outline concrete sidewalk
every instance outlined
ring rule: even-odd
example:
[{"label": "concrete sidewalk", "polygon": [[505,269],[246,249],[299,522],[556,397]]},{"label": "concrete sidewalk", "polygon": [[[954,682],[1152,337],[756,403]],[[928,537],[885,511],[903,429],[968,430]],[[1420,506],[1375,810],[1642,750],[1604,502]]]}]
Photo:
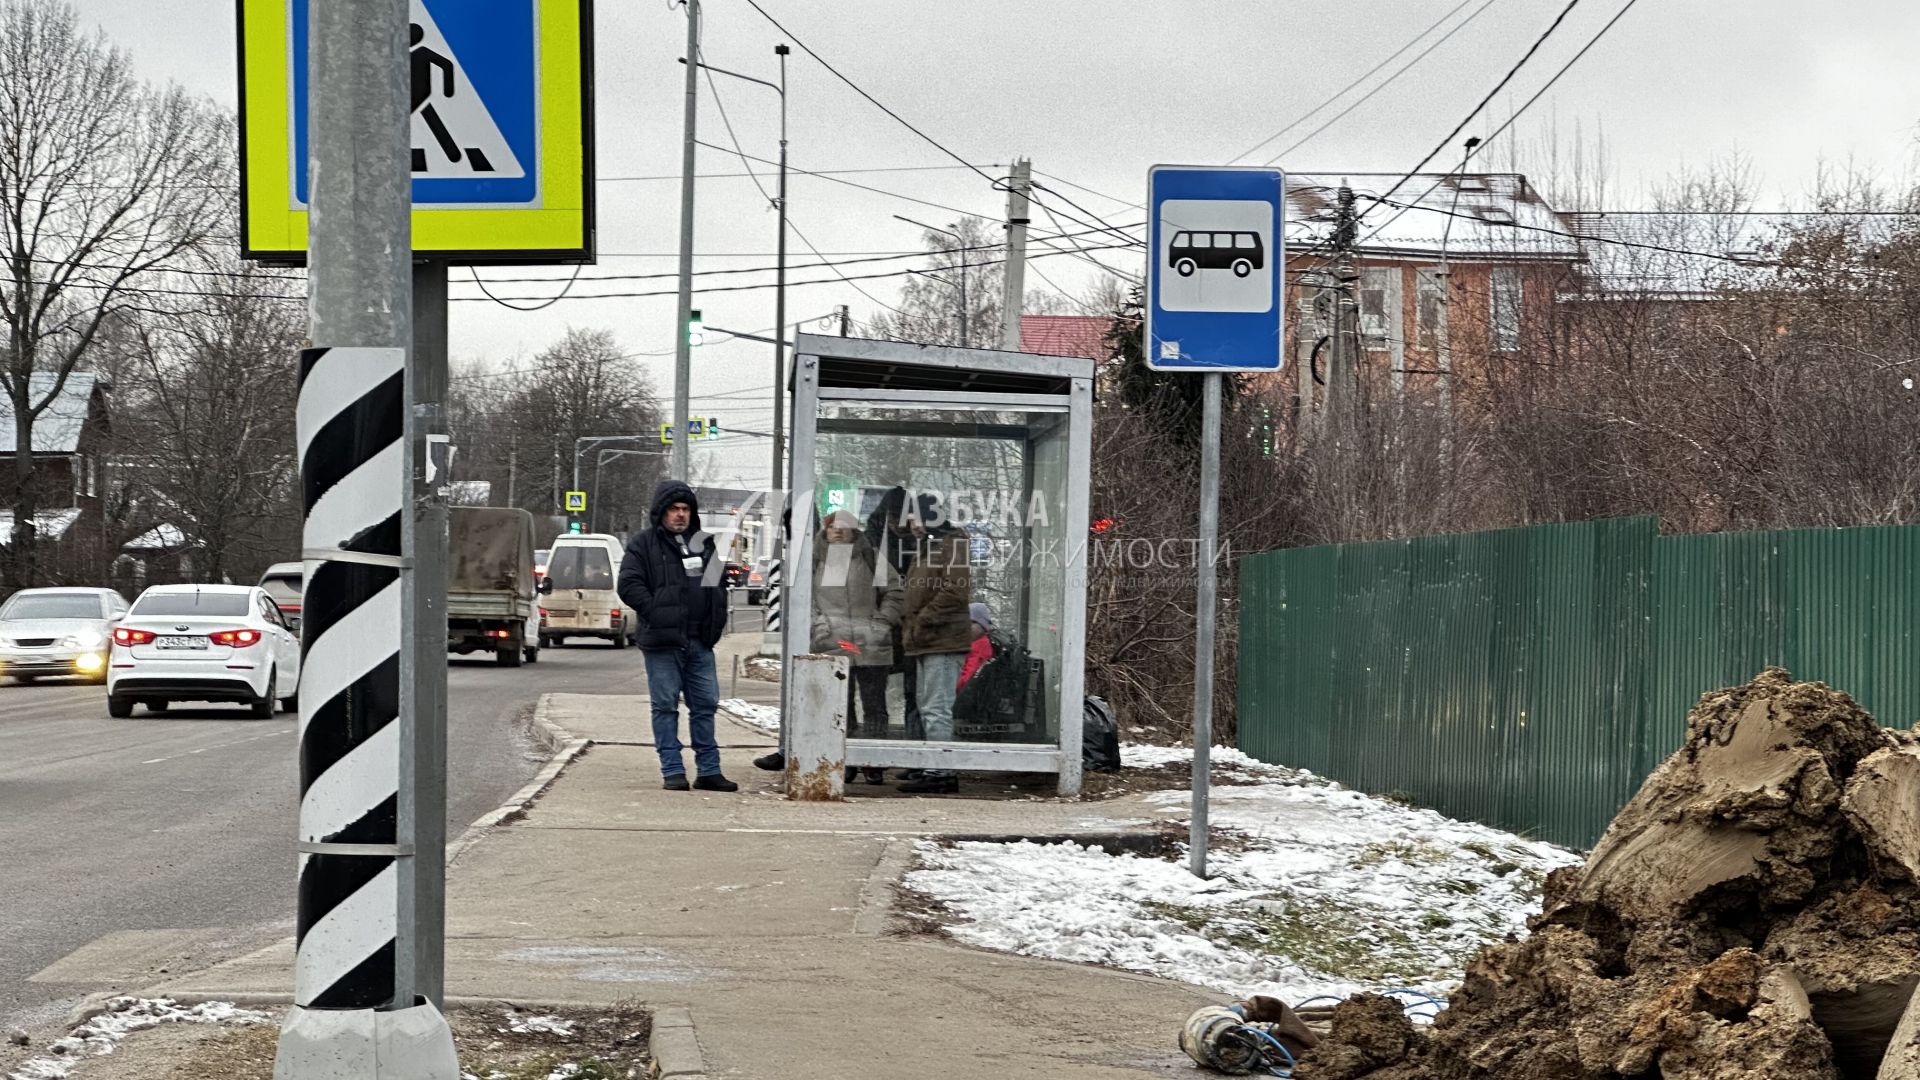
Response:
[{"label": "concrete sidewalk", "polygon": [[[552,695],[542,707],[548,721],[590,742],[524,816],[463,850],[449,870],[448,995],[598,1005],[635,997],[672,1016],[690,1015],[703,1067],[676,1054],[675,1069],[704,1068],[706,1076],[776,1080],[901,1080],[905,1078],[1110,1078],[1186,1074],[1192,1067],[1173,1045],[1178,1026],[1195,1006],[1220,996],[1158,979],[961,948],[935,936],[898,932],[893,889],[911,862],[916,838],[931,836],[1100,836],[1143,827],[1151,813],[1130,802],[1084,804],[1045,799],[862,797],[860,784],[839,804],[790,804],[749,760],[774,744],[769,734],[722,716],[724,771],[743,785],[739,794],[662,791],[643,697]],[[291,985],[292,946],[290,942],[156,988],[156,992],[240,996],[285,992]],[[753,682],[758,699],[778,695],[774,684]],[[661,1035],[686,1039],[684,1027]]]}]

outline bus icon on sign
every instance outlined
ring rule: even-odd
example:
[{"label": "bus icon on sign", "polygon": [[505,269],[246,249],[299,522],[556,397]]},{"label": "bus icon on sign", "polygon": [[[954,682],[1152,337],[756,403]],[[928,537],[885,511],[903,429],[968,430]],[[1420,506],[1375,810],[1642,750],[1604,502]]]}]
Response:
[{"label": "bus icon on sign", "polygon": [[1169,247],[1168,266],[1183,277],[1189,277],[1200,269],[1230,269],[1236,277],[1245,278],[1255,270],[1265,269],[1264,245],[1260,234],[1252,231],[1181,231],[1174,236]]}]

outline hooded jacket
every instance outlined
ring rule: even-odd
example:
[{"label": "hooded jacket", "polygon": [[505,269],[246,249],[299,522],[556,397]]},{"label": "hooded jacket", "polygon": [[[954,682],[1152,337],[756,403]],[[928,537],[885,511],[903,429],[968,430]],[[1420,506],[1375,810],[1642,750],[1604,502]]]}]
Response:
[{"label": "hooded jacket", "polygon": [[905,592],[897,574],[889,584],[887,574],[878,570],[877,555],[862,533],[855,531],[852,543],[833,545],[825,528],[816,537],[813,552],[813,600],[811,647],[815,653],[849,652],[851,664],[858,667],[891,666],[894,662],[894,630],[901,618]]},{"label": "hooded jacket", "polygon": [[[629,540],[618,578],[619,597],[638,614],[638,643],[642,650],[669,650],[683,647],[690,639],[712,648],[724,633],[728,616],[723,574],[713,565],[717,553],[711,536],[702,532],[697,495],[685,481],[665,480],[656,487],[649,511],[650,527],[635,533]],[[669,533],[663,521],[665,511],[674,502],[685,502],[692,511],[686,533]],[[697,569],[689,573],[690,560],[697,560]]]}]

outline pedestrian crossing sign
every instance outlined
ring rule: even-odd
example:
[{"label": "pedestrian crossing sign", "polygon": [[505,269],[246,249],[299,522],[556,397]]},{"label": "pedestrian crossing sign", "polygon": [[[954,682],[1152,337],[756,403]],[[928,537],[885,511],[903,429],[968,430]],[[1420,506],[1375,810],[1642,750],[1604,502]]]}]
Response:
[{"label": "pedestrian crossing sign", "polygon": [[587,498],[585,491],[569,491],[565,493],[566,510],[571,513],[585,512]]},{"label": "pedestrian crossing sign", "polygon": [[[579,263],[593,259],[593,211],[591,85],[591,0],[410,0],[410,20],[405,28],[410,97],[413,250],[463,263]],[[309,164],[309,0],[239,0],[241,35],[243,249],[247,257],[273,263],[303,263],[307,246]]]}]

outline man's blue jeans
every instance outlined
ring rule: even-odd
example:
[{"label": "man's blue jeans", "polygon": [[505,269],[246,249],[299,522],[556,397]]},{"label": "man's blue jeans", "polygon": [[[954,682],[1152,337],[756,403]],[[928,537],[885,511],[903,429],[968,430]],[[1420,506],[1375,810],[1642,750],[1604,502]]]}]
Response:
[{"label": "man's blue jeans", "polygon": [[689,727],[698,776],[721,774],[721,760],[716,738],[715,718],[719,690],[713,650],[698,641],[690,641],[679,648],[643,652],[651,701],[653,732],[663,777],[684,775],[683,748],[679,738],[679,699],[684,695],[689,716]]}]

